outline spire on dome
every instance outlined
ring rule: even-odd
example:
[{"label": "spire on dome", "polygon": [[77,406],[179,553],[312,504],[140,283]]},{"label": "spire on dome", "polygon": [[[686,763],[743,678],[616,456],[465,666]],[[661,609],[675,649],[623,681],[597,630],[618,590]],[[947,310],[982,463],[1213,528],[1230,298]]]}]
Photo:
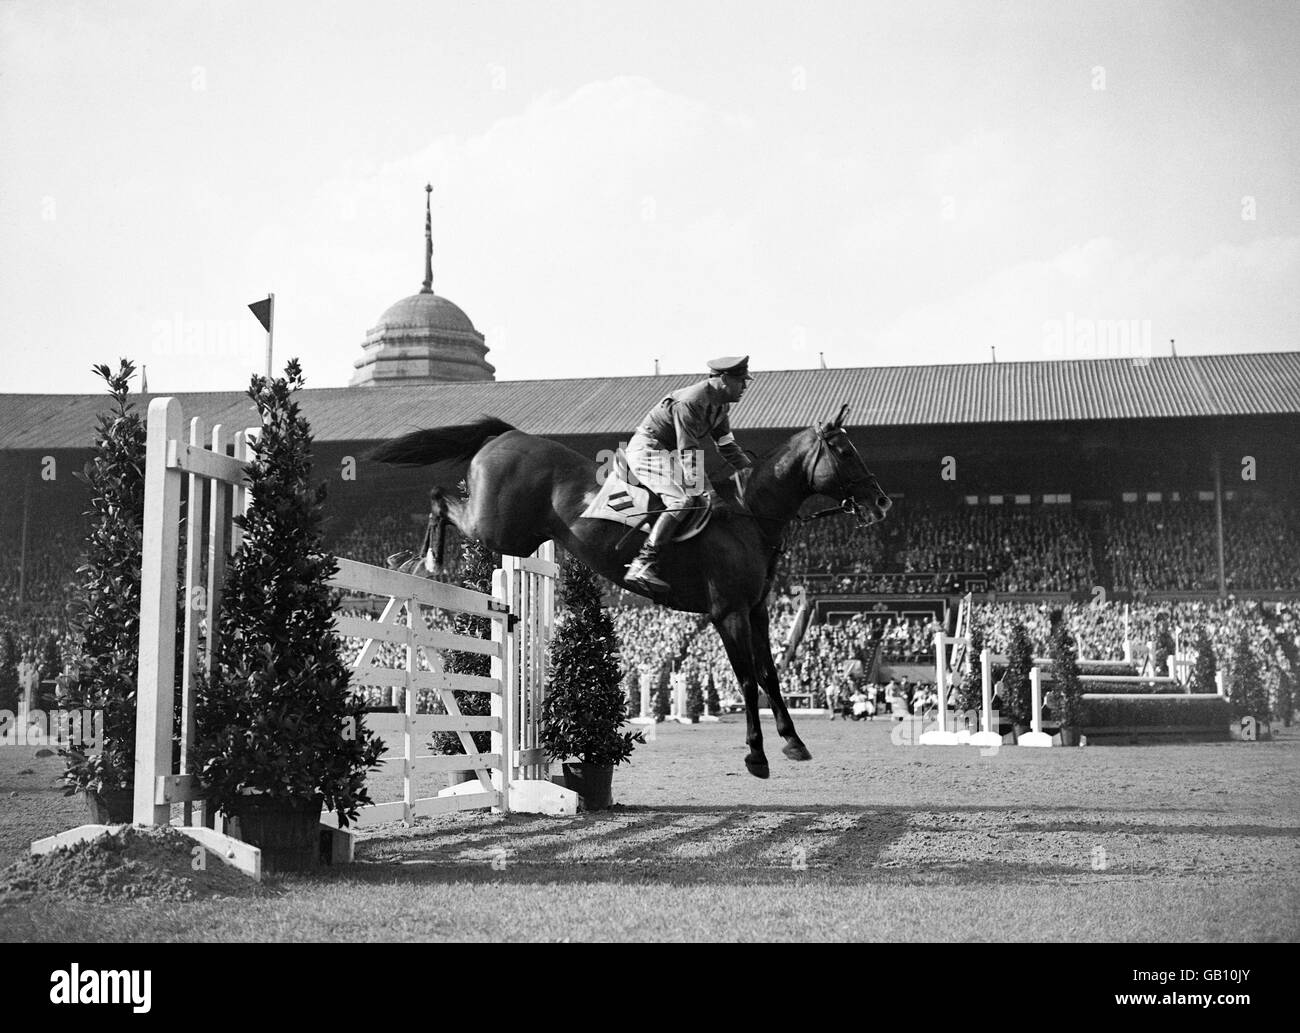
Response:
[{"label": "spire on dome", "polygon": [[425,266],[425,276],[420,293],[433,293],[432,286],[432,243],[430,202],[432,189],[431,184],[426,184],[426,225],[425,229],[426,243]]}]

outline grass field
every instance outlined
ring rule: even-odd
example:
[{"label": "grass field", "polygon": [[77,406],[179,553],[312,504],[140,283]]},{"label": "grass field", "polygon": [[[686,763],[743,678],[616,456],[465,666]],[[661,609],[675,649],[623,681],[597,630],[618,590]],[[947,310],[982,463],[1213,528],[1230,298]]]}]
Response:
[{"label": "grass field", "polygon": [[[763,783],[743,773],[743,718],[696,726],[663,725],[615,776],[616,809],[564,819],[476,814],[363,830],[355,866],[270,881],[262,898],[172,905],[94,905],[39,899],[0,906],[0,940],[83,940],[868,940],[1291,941],[1300,936],[1300,735],[1284,729],[1276,742],[1032,750],[892,746],[888,721],[854,724],[806,717],[799,728],[816,759],[797,765],[779,756],[779,740],[769,739],[773,778]],[[0,749],[0,865],[19,857],[31,839],[83,822],[79,804],[54,789],[62,762],[25,748]],[[397,796],[396,779],[380,773],[373,781],[376,800]]]}]

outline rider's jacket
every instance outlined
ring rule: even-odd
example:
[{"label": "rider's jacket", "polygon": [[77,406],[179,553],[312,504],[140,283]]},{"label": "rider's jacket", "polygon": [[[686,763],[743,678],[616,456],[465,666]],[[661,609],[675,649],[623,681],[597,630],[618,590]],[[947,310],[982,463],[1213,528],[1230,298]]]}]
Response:
[{"label": "rider's jacket", "polygon": [[750,459],[734,440],[729,423],[730,403],[724,401],[725,395],[706,379],[667,395],[653,407],[637,428],[636,433],[656,442],[662,449],[686,451],[700,449],[706,436],[714,439],[722,456],[737,472],[752,466]]}]

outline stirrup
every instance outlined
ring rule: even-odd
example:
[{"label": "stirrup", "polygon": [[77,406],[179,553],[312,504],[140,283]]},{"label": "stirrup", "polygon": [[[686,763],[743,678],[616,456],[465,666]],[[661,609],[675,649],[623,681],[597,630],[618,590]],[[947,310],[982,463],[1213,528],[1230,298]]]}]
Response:
[{"label": "stirrup", "polygon": [[658,574],[653,563],[639,556],[629,565],[625,577],[625,581],[643,588],[653,593],[660,593],[667,592],[670,587]]}]

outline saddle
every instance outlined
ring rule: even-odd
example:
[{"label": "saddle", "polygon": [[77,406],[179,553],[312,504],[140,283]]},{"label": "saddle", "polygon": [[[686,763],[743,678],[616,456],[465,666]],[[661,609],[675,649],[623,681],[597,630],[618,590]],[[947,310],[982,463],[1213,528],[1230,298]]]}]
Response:
[{"label": "saddle", "polygon": [[[581,516],[585,519],[606,520],[622,524],[634,530],[640,530],[666,508],[661,497],[640,483],[623,460],[613,464],[600,489],[589,501]],[[716,491],[710,489],[704,494],[696,497],[686,509],[671,540],[675,542],[690,539],[702,532],[709,522],[718,499]]]}]

